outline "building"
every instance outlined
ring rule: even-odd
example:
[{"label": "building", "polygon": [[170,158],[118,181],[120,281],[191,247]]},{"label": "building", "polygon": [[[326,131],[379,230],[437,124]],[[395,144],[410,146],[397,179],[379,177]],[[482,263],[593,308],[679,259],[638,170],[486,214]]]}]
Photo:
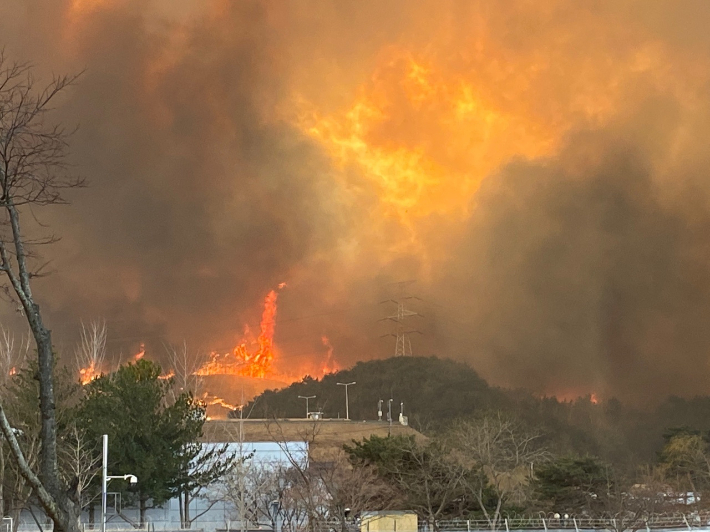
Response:
[{"label": "building", "polygon": [[[290,419],[276,420],[254,419],[207,420],[204,428],[202,442],[206,449],[226,446],[228,452],[245,459],[245,467],[264,472],[281,466],[290,467],[295,463],[304,466],[310,463],[328,464],[342,454],[343,445],[374,436],[409,435],[419,438],[425,438],[409,426],[379,421],[358,422],[349,420],[325,419]],[[191,528],[211,532],[241,531],[241,523],[238,498],[227,494],[229,481],[225,480],[202,491],[199,496],[188,502],[189,514],[192,520]],[[163,507],[149,510],[147,514],[148,527],[153,530],[179,530],[184,523],[181,517],[181,501],[176,498],[167,502]],[[132,529],[139,520],[138,508],[123,507],[119,494],[111,493],[109,488],[107,530]],[[262,509],[261,513],[250,510],[248,530],[272,530],[279,527],[274,519],[269,520],[269,512]],[[411,523],[397,512],[389,512],[382,523],[395,519],[399,530],[406,532]],[[391,528],[378,528],[379,517],[375,518],[373,513],[368,522],[372,530],[386,530],[393,532]],[[251,492],[248,479],[241,487],[244,492]],[[83,519],[88,522],[88,515]]]}]

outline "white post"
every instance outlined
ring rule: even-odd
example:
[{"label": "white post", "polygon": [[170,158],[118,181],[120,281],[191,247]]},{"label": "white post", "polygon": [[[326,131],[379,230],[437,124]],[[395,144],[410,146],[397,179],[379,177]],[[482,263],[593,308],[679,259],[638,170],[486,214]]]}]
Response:
[{"label": "white post", "polygon": [[544,517],[542,518],[542,522],[545,532],[549,531],[548,530],[548,528]]},{"label": "white post", "polygon": [[346,409],[346,420],[349,420],[349,404],[348,387],[357,383],[354,381],[353,382],[347,383],[341,383],[339,382],[335,384],[343,386],[345,387]]},{"label": "white post", "polygon": [[106,532],[106,523],[107,501],[107,473],[108,451],[108,435],[104,434],[102,437],[102,477],[101,500],[101,532]]},{"label": "white post", "polygon": [[348,385],[345,386],[346,404],[346,420],[349,420],[349,406],[348,389]]}]

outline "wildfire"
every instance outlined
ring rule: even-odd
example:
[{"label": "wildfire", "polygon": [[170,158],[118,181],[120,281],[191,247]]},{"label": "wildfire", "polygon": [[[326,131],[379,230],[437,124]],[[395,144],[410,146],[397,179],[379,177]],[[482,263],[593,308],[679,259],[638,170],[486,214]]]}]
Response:
[{"label": "wildfire", "polygon": [[84,368],[80,368],[79,372],[80,376],[80,383],[83,385],[89,384],[92,381],[98,378],[102,374],[97,368],[93,360],[88,366]]},{"label": "wildfire", "polygon": [[175,375],[175,373],[172,369],[171,371],[164,375],[160,375],[158,378],[158,379],[163,380],[168,380],[174,377]]},{"label": "wildfire", "polygon": [[[224,354],[212,353],[209,360],[194,373],[199,376],[218,375],[236,375],[257,378],[265,378],[273,376],[272,364],[275,356],[275,351],[273,339],[275,331],[275,321],[277,310],[277,302],[278,294],[276,290],[271,290],[265,298],[264,305],[260,326],[260,333],[256,339],[247,325],[241,340],[232,352]],[[286,283],[280,283],[279,289],[284,287]]]},{"label": "wildfire", "polygon": [[368,82],[360,87],[354,101],[334,113],[323,114],[312,104],[300,102],[302,110],[298,125],[323,145],[340,167],[359,167],[378,192],[384,214],[394,216],[407,225],[418,218],[434,214],[466,213],[470,199],[484,177],[504,162],[515,156],[534,157],[550,153],[554,148],[559,132],[549,124],[536,124],[535,119],[506,107],[487,91],[483,81],[470,74],[448,72],[424,55],[394,48],[388,51]]},{"label": "wildfire", "polygon": [[208,393],[205,393],[202,400],[206,406],[219,406],[227,409],[232,411],[240,408],[240,405],[231,404],[221,398],[216,396],[212,396]]},{"label": "wildfire", "polygon": [[17,370],[16,367],[12,367],[9,371],[9,375],[12,376],[17,374]]},{"label": "wildfire", "polygon": [[146,344],[142,343],[140,345],[139,352],[134,355],[134,360],[137,361],[142,359],[145,355],[145,345]]},{"label": "wildfire", "polygon": [[321,338],[322,344],[326,347],[327,351],[326,358],[322,368],[322,374],[324,375],[337,372],[340,368],[333,358],[333,353],[334,349],[327,336],[323,335]]}]

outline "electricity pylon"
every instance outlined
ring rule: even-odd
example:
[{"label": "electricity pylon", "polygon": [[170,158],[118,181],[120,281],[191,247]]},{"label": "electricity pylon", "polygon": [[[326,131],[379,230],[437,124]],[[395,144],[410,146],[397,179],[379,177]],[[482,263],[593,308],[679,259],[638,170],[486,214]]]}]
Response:
[{"label": "electricity pylon", "polygon": [[406,323],[407,319],[413,317],[422,317],[419,313],[407,309],[405,305],[405,300],[420,299],[413,296],[409,296],[385,301],[381,303],[394,303],[397,307],[396,313],[380,320],[381,321],[387,320],[393,322],[394,326],[392,332],[381,336],[392,336],[396,338],[394,356],[412,356],[412,347],[409,335],[414,334],[422,334],[421,331],[408,327]]}]

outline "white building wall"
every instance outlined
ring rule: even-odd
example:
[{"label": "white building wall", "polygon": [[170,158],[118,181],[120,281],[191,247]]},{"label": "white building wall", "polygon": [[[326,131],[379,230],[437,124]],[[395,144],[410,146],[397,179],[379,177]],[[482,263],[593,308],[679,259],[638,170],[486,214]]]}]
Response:
[{"label": "white building wall", "polygon": [[[248,456],[253,453],[247,464],[255,467],[266,468],[291,465],[292,459],[305,466],[308,458],[308,444],[303,441],[282,443],[269,442],[219,443],[206,443],[202,446],[207,450],[227,445],[229,452],[239,456]],[[192,525],[192,529],[213,532],[218,529],[224,530],[228,528],[235,530],[240,529],[238,509],[226,501],[220,501],[210,506],[210,501],[198,498],[190,503],[190,513],[192,517],[204,512]],[[137,507],[125,507],[118,494],[112,492],[109,482],[108,493],[107,530],[126,530],[133,529],[131,522],[137,525],[139,521],[139,511]],[[180,530],[180,514],[179,499],[175,498],[165,503],[162,507],[148,510],[146,514],[149,530]],[[18,527],[18,532],[40,532],[30,512],[23,512]],[[217,499],[223,490],[223,486],[218,484],[206,489],[211,499]],[[48,532],[52,530],[52,526],[39,510],[34,512],[39,518],[43,531]],[[96,529],[100,529],[100,500],[95,508]],[[87,530],[93,528],[89,524],[89,513],[84,511],[81,520]],[[126,519],[118,515],[117,508]]]}]

